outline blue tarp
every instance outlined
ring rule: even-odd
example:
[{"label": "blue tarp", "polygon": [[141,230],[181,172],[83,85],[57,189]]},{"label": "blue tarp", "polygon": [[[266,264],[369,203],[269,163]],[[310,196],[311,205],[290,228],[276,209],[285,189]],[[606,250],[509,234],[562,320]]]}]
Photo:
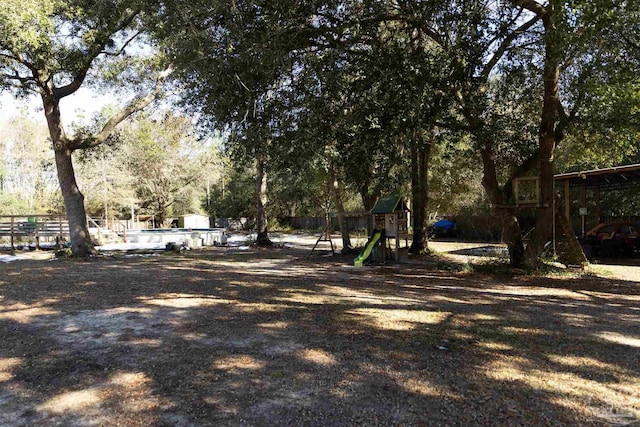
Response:
[{"label": "blue tarp", "polygon": [[455,222],[444,219],[442,219],[433,224],[432,227],[441,229],[445,231],[447,231],[451,229],[456,227],[456,223]]}]

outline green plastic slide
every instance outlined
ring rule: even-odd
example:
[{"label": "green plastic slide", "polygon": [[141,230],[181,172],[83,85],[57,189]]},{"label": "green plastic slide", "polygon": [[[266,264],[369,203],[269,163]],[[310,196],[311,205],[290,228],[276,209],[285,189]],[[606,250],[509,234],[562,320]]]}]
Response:
[{"label": "green plastic slide", "polygon": [[380,231],[376,231],[373,235],[368,241],[363,250],[359,255],[354,261],[354,267],[363,267],[365,260],[369,258],[373,249],[380,241],[382,234]]}]

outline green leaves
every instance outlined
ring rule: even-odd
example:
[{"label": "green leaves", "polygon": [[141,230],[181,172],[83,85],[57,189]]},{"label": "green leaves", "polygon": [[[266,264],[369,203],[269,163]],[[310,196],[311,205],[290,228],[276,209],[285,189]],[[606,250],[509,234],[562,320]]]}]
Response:
[{"label": "green leaves", "polygon": [[141,1],[100,0],[96,1],[80,0],[31,0],[23,1],[8,0],[0,3],[0,85],[7,87],[21,87],[26,89],[43,91],[45,85],[65,86],[87,73],[97,58],[117,57],[129,46],[140,27],[141,10],[146,6],[153,7],[152,2]]},{"label": "green leaves", "polygon": [[0,41],[0,48],[7,49],[14,54],[26,51],[35,53],[50,44],[50,36],[54,33],[55,27],[54,22],[51,18],[60,5],[58,0],[29,0],[23,1],[7,0],[0,2]]},{"label": "green leaves", "polygon": [[552,118],[559,135],[568,131],[565,125],[586,115],[585,105],[601,105],[588,113],[591,117],[625,111],[624,118],[633,117],[632,101],[617,95],[610,105],[600,104],[598,90],[615,82],[624,82],[637,71],[636,39],[639,13],[631,3],[606,0],[557,3],[549,14],[543,2],[396,2],[388,1],[366,2],[345,0],[304,2],[258,0],[235,3],[234,7],[219,1],[167,3],[166,47],[182,67],[182,76],[189,89],[189,100],[215,127],[228,131],[230,148],[243,159],[268,154],[271,167],[282,168],[307,164],[320,168],[332,165],[343,171],[352,188],[378,191],[385,186],[401,187],[407,180],[407,153],[416,136],[434,127],[451,138],[465,138],[464,131],[474,134],[468,142],[478,150],[491,145],[503,182],[537,150],[543,81],[541,73],[547,67],[560,65],[564,74],[559,86],[566,117],[559,112]]}]

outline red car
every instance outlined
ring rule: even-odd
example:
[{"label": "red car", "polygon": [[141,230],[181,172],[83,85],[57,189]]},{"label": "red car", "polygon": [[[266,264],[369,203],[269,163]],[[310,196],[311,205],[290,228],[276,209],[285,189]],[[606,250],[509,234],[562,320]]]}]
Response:
[{"label": "red car", "polygon": [[583,245],[586,254],[590,248],[593,255],[599,255],[614,256],[622,254],[628,256],[632,256],[635,251],[640,245],[640,235],[638,225],[632,222],[611,222],[600,224],[588,231],[583,241]]}]

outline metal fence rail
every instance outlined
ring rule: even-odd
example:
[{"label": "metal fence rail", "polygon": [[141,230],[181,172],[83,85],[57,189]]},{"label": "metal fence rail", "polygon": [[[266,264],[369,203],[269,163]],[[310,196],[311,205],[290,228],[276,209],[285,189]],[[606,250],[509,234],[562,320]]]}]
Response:
[{"label": "metal fence rail", "polygon": [[35,240],[36,248],[40,248],[40,238],[44,237],[48,238],[55,237],[56,239],[69,237],[69,226],[65,215],[42,215],[35,214],[31,215],[10,215],[0,216],[0,237],[10,237],[11,245],[11,250],[15,251],[15,242],[18,238],[22,239],[26,238]]}]

